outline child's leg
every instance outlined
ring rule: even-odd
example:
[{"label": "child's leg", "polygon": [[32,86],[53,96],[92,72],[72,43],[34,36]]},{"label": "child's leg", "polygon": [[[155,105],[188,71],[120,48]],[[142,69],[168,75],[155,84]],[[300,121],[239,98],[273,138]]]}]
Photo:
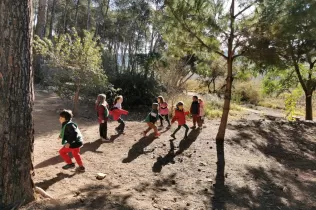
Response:
[{"label": "child's leg", "polygon": [[198,124],[198,127],[202,127],[202,119],[201,118],[203,117],[199,116],[198,117],[198,122],[197,120]]},{"label": "child's leg", "polygon": [[197,119],[198,116],[195,114],[192,115],[193,119],[193,127],[196,127]]},{"label": "child's leg", "polygon": [[80,148],[71,148],[71,153],[72,151],[73,157],[74,157],[76,161],[79,166],[83,166],[83,165],[80,154]]},{"label": "child's leg", "polygon": [[152,129],[151,125],[153,124],[149,122],[147,122],[148,127],[144,132],[144,134],[146,134]]},{"label": "child's leg", "polygon": [[170,125],[169,115],[165,115],[165,118],[168,123],[169,127]]},{"label": "child's leg", "polygon": [[180,124],[177,129],[174,131],[172,135],[175,135],[181,128]]},{"label": "child's leg", "polygon": [[159,115],[160,123],[161,126],[163,126],[163,116],[161,115]]},{"label": "child's leg", "polygon": [[68,148],[62,147],[59,151],[59,153],[62,158],[67,164],[71,164],[72,162],[72,161],[68,154],[71,150],[72,149]]},{"label": "child's leg", "polygon": [[119,117],[118,121],[120,124],[118,127],[119,130],[124,131],[125,127],[125,122],[120,118]]},{"label": "child's leg", "polygon": [[101,124],[102,133],[101,137],[105,139],[107,138],[107,121],[105,121],[105,122]]},{"label": "child's leg", "polygon": [[185,132],[185,137],[189,136],[188,135],[189,127],[185,124],[182,126],[186,129]]},{"label": "child's leg", "polygon": [[100,137],[104,137],[103,136],[102,133],[103,135],[102,130],[102,124],[100,122],[99,127],[99,131]]}]

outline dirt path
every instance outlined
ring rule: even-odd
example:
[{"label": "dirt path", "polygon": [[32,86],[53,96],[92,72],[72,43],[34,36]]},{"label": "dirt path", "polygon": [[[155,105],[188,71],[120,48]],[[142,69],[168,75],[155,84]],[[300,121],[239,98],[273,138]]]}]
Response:
[{"label": "dirt path", "polygon": [[[58,200],[58,204],[47,200],[38,201],[30,205],[25,209],[82,209],[127,210],[132,209],[143,210],[168,209],[177,210],[238,209],[256,209],[308,210],[316,209],[316,179],[316,142],[314,137],[315,129],[313,124],[285,124],[281,122],[260,121],[256,120],[249,121],[245,120],[230,122],[227,131],[225,146],[226,170],[226,191],[218,195],[213,186],[216,173],[216,147],[214,139],[218,128],[218,121],[206,121],[206,127],[201,131],[191,131],[188,139],[183,140],[181,131],[177,134],[178,140],[170,141],[170,131],[162,130],[162,136],[156,140],[151,136],[144,138],[139,134],[144,128],[143,123],[132,121],[127,122],[126,135],[116,136],[114,130],[117,122],[109,122],[109,129],[113,143],[103,143],[99,140],[97,122],[84,118],[75,120],[79,125],[85,139],[85,144],[81,150],[83,160],[87,169],[85,173],[79,174],[72,171],[65,171],[60,168],[64,164],[58,154],[61,145],[57,139],[59,128],[57,110],[61,108],[61,101],[51,94],[37,91],[34,116],[36,132],[34,165],[36,170],[35,183]],[[106,178],[102,180],[97,180],[95,175],[99,172],[106,173]]]}]

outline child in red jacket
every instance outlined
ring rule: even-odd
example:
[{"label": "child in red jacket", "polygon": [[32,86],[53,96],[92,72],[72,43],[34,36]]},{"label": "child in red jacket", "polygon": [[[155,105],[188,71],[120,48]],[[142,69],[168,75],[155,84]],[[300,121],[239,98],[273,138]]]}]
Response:
[{"label": "child in red jacket", "polygon": [[97,117],[98,115],[99,129],[100,137],[102,141],[109,141],[109,139],[107,136],[107,123],[109,114],[108,105],[106,101],[106,95],[104,94],[99,94],[97,98],[96,105]]},{"label": "child in red jacket", "polygon": [[175,139],[176,138],[175,135],[181,128],[182,126],[186,129],[185,132],[185,138],[187,138],[187,134],[189,130],[189,128],[186,124],[186,115],[189,115],[189,111],[185,112],[183,106],[184,108],[184,104],[181,100],[180,102],[178,102],[176,106],[175,113],[174,118],[173,116],[171,123],[173,124],[176,120],[178,123],[178,127],[171,136],[171,137]]},{"label": "child in red jacket", "polygon": [[125,128],[125,123],[121,117],[121,115],[127,115],[128,113],[128,111],[122,109],[123,96],[120,95],[115,98],[113,107],[111,108],[110,115],[112,115],[113,119],[114,120],[119,122],[120,124],[115,130],[119,133],[123,133]]}]

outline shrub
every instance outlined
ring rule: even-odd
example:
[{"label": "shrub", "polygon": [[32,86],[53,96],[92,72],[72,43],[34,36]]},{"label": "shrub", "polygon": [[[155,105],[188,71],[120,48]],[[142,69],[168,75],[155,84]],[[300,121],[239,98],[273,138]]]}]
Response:
[{"label": "shrub", "polygon": [[254,105],[258,105],[258,104],[261,100],[261,98],[260,91],[258,87],[254,85],[249,82],[245,83],[241,83],[237,85],[235,89],[233,89],[232,98],[236,103],[249,103]]}]

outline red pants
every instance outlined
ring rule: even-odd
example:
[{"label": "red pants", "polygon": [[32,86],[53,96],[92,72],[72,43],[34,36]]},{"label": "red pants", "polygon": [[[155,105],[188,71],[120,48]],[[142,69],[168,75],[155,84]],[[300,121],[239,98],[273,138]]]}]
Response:
[{"label": "red pants", "polygon": [[199,115],[195,114],[192,114],[193,120],[193,126],[196,126],[197,122],[199,125],[200,120],[199,119]]},{"label": "red pants", "polygon": [[80,154],[79,155],[80,151],[80,148],[66,148],[64,147],[60,149],[59,152],[60,155],[67,164],[71,164],[72,162],[71,158],[69,157],[68,153],[71,152],[76,161],[79,166],[83,166],[83,165]]}]

